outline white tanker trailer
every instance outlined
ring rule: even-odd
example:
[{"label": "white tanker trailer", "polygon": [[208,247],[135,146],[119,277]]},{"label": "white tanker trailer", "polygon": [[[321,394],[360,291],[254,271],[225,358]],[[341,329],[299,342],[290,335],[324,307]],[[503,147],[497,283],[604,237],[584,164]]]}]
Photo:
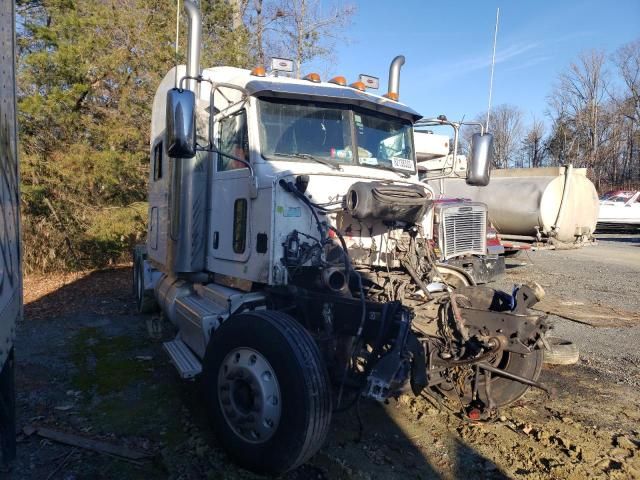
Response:
[{"label": "white tanker trailer", "polygon": [[598,195],[594,186],[587,177],[585,168],[574,168],[570,166],[558,167],[492,170],[491,181],[487,187],[480,188],[468,185],[461,179],[453,178],[430,183],[437,193],[445,193],[450,197],[462,197],[487,204],[491,221],[502,238],[509,240],[538,242],[547,241],[553,244],[580,244],[591,239],[596,226],[599,209]]}]

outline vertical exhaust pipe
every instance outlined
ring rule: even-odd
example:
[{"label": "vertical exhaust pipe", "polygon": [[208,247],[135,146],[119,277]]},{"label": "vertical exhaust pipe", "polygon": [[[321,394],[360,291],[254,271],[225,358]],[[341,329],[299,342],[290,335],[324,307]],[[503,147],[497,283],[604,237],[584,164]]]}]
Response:
[{"label": "vertical exhaust pipe", "polygon": [[383,96],[395,101],[399,101],[400,75],[400,68],[404,65],[405,61],[405,57],[402,55],[397,55],[393,60],[390,65],[388,86],[388,92]]},{"label": "vertical exhaust pipe", "polygon": [[[191,0],[184,0],[184,7],[188,20],[187,62],[186,63],[187,75],[191,77],[199,77],[201,73],[200,68],[201,31],[202,27],[201,16],[199,7]],[[189,89],[195,93],[197,99],[199,95],[199,83],[194,80],[189,80],[187,84]]]}]

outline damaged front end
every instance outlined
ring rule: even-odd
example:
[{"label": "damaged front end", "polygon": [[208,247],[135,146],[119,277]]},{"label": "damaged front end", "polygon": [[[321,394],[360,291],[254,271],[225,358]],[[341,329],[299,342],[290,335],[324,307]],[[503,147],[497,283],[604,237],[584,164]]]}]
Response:
[{"label": "damaged front end", "polygon": [[529,309],[544,293],[526,286],[517,287],[512,295],[485,287],[451,287],[438,269],[438,261],[419,225],[431,203],[430,196],[415,185],[357,182],[349,188],[338,208],[327,209],[313,202],[291,182],[281,182],[284,190],[306,203],[316,219],[316,232],[291,230],[284,239],[282,262],[287,274],[287,284],[273,287],[269,290],[272,307],[292,313],[314,337],[324,355],[326,364],[336,386],[338,409],[347,408],[363,396],[382,401],[399,395],[410,388],[413,394],[432,393],[459,400],[467,411],[491,412],[516,400],[531,386],[547,389],[537,381],[542,365],[542,337],[547,328],[546,317]]}]

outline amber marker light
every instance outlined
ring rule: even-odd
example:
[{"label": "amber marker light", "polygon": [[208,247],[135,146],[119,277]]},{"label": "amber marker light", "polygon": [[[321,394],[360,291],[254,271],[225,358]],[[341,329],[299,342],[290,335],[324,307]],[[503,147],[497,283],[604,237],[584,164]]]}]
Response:
[{"label": "amber marker light", "polygon": [[321,81],[319,74],[315,73],[310,73],[303,77],[304,80],[310,81],[314,83],[320,83]]},{"label": "amber marker light", "polygon": [[342,76],[336,76],[329,80],[329,83],[336,84],[341,86],[345,86],[347,85],[346,78]]},{"label": "amber marker light", "polygon": [[392,100],[397,102],[399,100],[399,96],[397,93],[393,92],[389,92],[383,95],[384,97]]},{"label": "amber marker light", "polygon": [[364,83],[359,81],[356,81],[349,85],[350,87],[358,90],[364,92],[366,89],[366,87]]},{"label": "amber marker light", "polygon": [[254,76],[260,77],[264,77],[266,76],[266,72],[264,67],[259,66],[255,66],[251,71],[251,75]]}]

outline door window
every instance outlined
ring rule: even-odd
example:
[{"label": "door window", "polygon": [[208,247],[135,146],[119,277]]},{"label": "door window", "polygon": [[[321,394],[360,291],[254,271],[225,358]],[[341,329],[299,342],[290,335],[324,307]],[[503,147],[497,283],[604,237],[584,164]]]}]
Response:
[{"label": "door window", "polygon": [[234,204],[233,236],[233,251],[238,254],[244,253],[246,246],[247,209],[247,200],[243,198],[241,199],[237,199]]},{"label": "door window", "polygon": [[249,147],[247,121],[246,111],[242,110],[234,114],[224,118],[219,121],[219,134],[218,149],[219,151],[217,168],[218,172],[243,168],[248,168],[245,164],[235,159],[239,159],[249,162]]}]

